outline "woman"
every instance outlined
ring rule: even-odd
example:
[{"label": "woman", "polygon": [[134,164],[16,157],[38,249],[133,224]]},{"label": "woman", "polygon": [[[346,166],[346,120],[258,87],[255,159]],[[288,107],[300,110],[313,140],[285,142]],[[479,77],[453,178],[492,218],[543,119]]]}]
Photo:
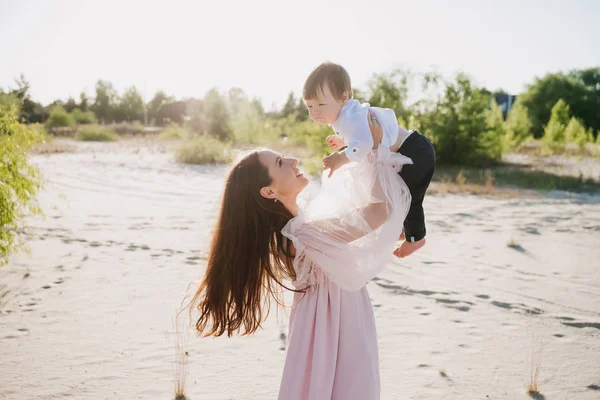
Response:
[{"label": "woman", "polygon": [[[378,351],[374,316],[366,285],[391,258],[392,251],[410,204],[410,195],[405,185],[398,191],[397,165],[411,163],[409,159],[376,146],[375,150],[365,162],[350,168],[360,168],[361,174],[344,174],[344,168],[337,171],[332,179],[324,179],[322,191],[308,206],[300,209],[297,202],[298,195],[309,182],[297,168],[297,160],[284,157],[271,150],[254,151],[235,165],[227,178],[220,212],[204,278],[192,301],[192,308],[201,312],[196,324],[197,330],[205,336],[231,335],[236,332],[251,334],[258,329],[266,316],[271,298],[277,299],[278,289],[285,288],[295,291],[290,320],[285,364],[279,395],[281,400],[378,399],[380,391]],[[381,127],[372,118],[369,124],[376,143],[381,141]],[[361,175],[360,182],[347,182],[348,177]],[[293,290],[283,283],[286,279],[292,281]]]}]

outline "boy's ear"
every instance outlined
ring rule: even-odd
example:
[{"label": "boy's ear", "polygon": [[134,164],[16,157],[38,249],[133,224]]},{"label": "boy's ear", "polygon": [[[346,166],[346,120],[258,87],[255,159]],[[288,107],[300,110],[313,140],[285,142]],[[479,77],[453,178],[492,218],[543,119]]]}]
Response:
[{"label": "boy's ear", "polygon": [[344,91],[343,94],[343,102],[345,103],[349,100],[350,96],[349,98],[349,93],[346,91]]}]

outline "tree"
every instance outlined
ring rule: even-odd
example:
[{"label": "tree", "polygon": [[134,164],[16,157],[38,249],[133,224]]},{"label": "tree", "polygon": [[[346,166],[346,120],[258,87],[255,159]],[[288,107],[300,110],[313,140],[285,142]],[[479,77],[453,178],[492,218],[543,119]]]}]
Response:
[{"label": "tree", "polygon": [[584,96],[578,100],[582,103],[572,106],[574,107],[573,112],[574,115],[580,117],[582,123],[593,130],[600,130],[600,67],[581,70],[574,70],[569,73],[569,76],[577,81],[584,89]]},{"label": "tree", "polygon": [[221,140],[226,140],[229,138],[231,131],[229,124],[229,114],[227,106],[224,100],[216,89],[212,89],[208,91],[203,100],[204,110],[205,133],[211,135],[215,136]]},{"label": "tree", "polygon": [[186,123],[187,128],[192,132],[198,134],[205,134],[205,129],[204,106],[202,99],[191,98],[186,100],[185,99],[186,109],[186,114],[189,119]]},{"label": "tree", "polygon": [[503,151],[504,139],[506,135],[503,112],[492,96],[492,103],[491,108],[485,111],[486,115],[486,122],[487,128],[486,132],[481,135],[480,145],[484,154],[491,159],[499,159],[501,156]]},{"label": "tree", "polygon": [[80,102],[78,108],[83,112],[87,112],[89,108],[89,100],[85,92],[81,92],[80,95]]},{"label": "tree", "polygon": [[570,119],[570,108],[563,99],[559,99],[553,107],[552,107],[550,119],[544,130],[544,134],[543,139],[548,143],[565,143],[564,131]]},{"label": "tree", "polygon": [[75,125],[75,121],[74,116],[66,112],[64,108],[60,106],[54,106],[50,112],[49,117],[46,122],[46,127],[49,131],[54,128],[65,127],[72,127]]},{"label": "tree", "polygon": [[139,121],[143,120],[144,112],[144,103],[141,95],[138,91],[135,86],[132,86],[127,89],[120,100],[118,108],[118,119],[130,121]]},{"label": "tree", "polygon": [[398,69],[386,74],[375,74],[368,83],[368,88],[369,96],[367,101],[370,105],[394,110],[396,116],[406,120],[409,116],[405,106],[408,93],[408,86],[409,74],[405,71]]},{"label": "tree", "polygon": [[564,136],[565,142],[569,142],[576,143],[582,145],[589,142],[593,142],[594,139],[590,129],[590,131],[586,131],[585,127],[583,125],[580,120],[575,117],[572,117],[566,127],[564,131]]},{"label": "tree", "polygon": [[517,100],[515,104],[509,112],[507,117],[506,126],[506,138],[508,146],[511,147],[517,146],[531,136],[532,126],[527,109],[520,100]]},{"label": "tree", "polygon": [[[20,111],[20,117],[23,122],[30,123],[37,123],[41,122],[46,118],[47,114],[43,106],[39,103],[32,100],[29,93],[30,85],[23,73],[15,81],[17,88],[12,90],[9,94],[11,103],[17,104]],[[6,97],[7,101],[8,97]]]},{"label": "tree", "polygon": [[102,123],[113,121],[115,117],[115,111],[118,103],[118,95],[111,83],[107,81],[99,80],[97,83],[95,88],[96,92],[95,102],[92,106],[92,110]]},{"label": "tree", "polygon": [[[563,73],[548,74],[542,78],[536,78],[535,82],[529,86],[527,91],[519,97],[527,109],[532,122],[532,132],[536,138],[541,137],[544,133],[544,126],[548,125],[551,115],[552,107],[561,99],[568,105],[573,116],[580,118],[583,124],[594,129],[600,129],[600,89],[597,89],[594,83],[594,79],[598,79],[600,72],[594,70],[573,71],[567,75]],[[600,80],[595,83],[600,85]]]},{"label": "tree", "polygon": [[227,102],[229,110],[230,115],[234,116],[240,112],[240,108],[246,106],[248,99],[243,89],[239,88],[231,88],[227,95]]},{"label": "tree", "polygon": [[16,103],[9,106],[0,104],[0,161],[0,213],[0,266],[8,261],[8,256],[18,248],[20,244],[18,233],[23,227],[25,216],[29,214],[35,214],[40,211],[35,196],[37,191],[41,184],[41,177],[38,170],[27,161],[27,149],[33,144],[43,139],[43,132],[35,128],[25,126],[19,122],[20,111]]},{"label": "tree", "polygon": [[473,86],[469,78],[463,74],[458,74],[454,82],[446,82],[444,91],[436,101],[431,103],[422,103],[419,111],[415,113],[415,117],[422,125],[422,132],[434,142],[438,162],[463,165],[474,164],[496,160],[500,155],[499,151],[503,138],[494,132],[498,128],[495,122],[500,116],[496,107],[493,112],[487,109],[491,99],[490,95]]},{"label": "tree", "polygon": [[162,124],[174,122],[180,125],[184,124],[184,118],[186,114],[186,103],[182,101],[174,101],[165,104],[161,107],[158,116]]},{"label": "tree", "polygon": [[69,97],[69,98],[65,105],[64,106],[65,112],[66,110],[69,114],[70,113],[76,108],[77,108],[77,105],[75,101],[72,97]]},{"label": "tree", "polygon": [[147,106],[149,119],[159,126],[163,126],[165,122],[163,121],[160,115],[161,110],[163,106],[169,103],[174,101],[172,97],[166,95],[164,91],[159,90],[154,96]]},{"label": "tree", "polygon": [[75,121],[75,123],[83,125],[86,124],[93,124],[97,123],[97,120],[94,114],[90,111],[85,111],[85,112],[78,108],[75,108],[71,113]]},{"label": "tree", "polygon": [[285,118],[295,113],[297,108],[297,103],[293,92],[289,92],[287,100],[281,109],[280,116],[281,118]]}]

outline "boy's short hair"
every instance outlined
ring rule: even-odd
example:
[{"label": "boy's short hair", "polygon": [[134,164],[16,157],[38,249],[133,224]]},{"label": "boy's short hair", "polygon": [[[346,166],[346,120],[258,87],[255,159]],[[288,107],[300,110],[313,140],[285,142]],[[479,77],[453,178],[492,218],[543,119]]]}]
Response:
[{"label": "boy's short hair", "polygon": [[326,84],[336,100],[342,100],[344,92],[347,92],[349,98],[353,97],[350,77],[347,71],[340,65],[330,62],[324,62],[315,68],[306,79],[303,89],[303,100],[314,100],[322,92]]}]

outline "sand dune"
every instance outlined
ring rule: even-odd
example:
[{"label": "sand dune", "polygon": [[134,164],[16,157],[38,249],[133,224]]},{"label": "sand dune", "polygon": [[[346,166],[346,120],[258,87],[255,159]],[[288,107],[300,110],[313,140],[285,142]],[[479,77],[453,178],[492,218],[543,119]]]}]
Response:
[{"label": "sand dune", "polygon": [[[0,399],[158,399],[173,398],[175,349],[173,320],[190,282],[201,276],[226,168],[185,166],[174,163],[164,148],[86,144],[73,153],[33,156],[48,182],[39,199],[47,217],[30,219],[27,240],[32,254],[19,254],[0,270]],[[600,196],[556,193],[541,197],[505,200],[459,195],[429,196],[426,201],[429,234],[427,247],[408,259],[390,263],[384,273],[368,284],[378,323],[383,399],[525,399],[532,361],[542,357],[538,383],[545,399],[600,399]],[[200,339],[190,329],[185,346],[188,362],[187,393],[191,399],[275,399],[283,363],[287,314],[273,311],[263,330],[251,337]]]}]

